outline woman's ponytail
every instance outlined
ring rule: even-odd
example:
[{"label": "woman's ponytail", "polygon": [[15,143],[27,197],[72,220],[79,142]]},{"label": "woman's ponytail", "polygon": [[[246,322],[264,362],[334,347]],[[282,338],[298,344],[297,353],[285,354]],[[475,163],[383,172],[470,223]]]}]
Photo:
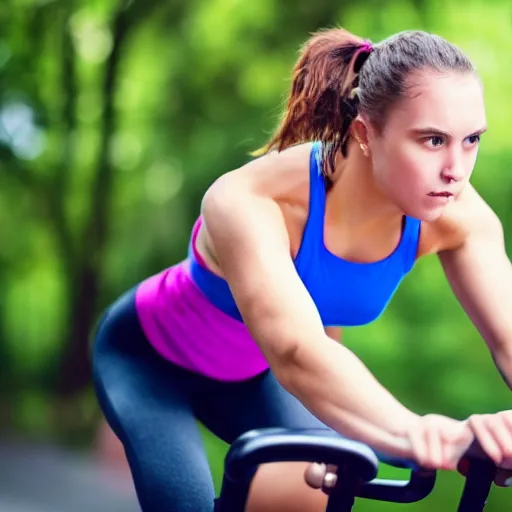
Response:
[{"label": "woman's ponytail", "polygon": [[280,124],[270,141],[255,154],[262,154],[275,149],[279,151],[294,145],[315,140],[324,142],[324,174],[327,178],[333,172],[335,155],[339,151],[346,156],[348,138],[350,124],[357,115],[358,97],[352,93],[357,84],[357,73],[372,50],[372,46],[369,42],[359,38],[342,29],[330,29],[315,33],[302,48],[300,56],[294,68],[292,86],[285,110]]}]

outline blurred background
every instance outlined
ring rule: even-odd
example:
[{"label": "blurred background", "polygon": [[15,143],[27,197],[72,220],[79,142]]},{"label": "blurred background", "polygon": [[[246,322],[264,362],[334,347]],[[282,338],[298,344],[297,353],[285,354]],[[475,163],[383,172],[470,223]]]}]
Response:
[{"label": "blurred background", "polygon": [[[489,132],[484,136],[473,182],[501,218],[510,244],[512,240],[512,148],[510,141],[512,118],[510,51],[512,44],[512,3],[508,0],[365,0],[257,0],[1,0],[0,7],[0,512],[138,511],[122,450],[103,422],[92,388],[89,356],[91,335],[101,310],[127,288],[185,256],[190,231],[204,191],[217,176],[249,160],[248,153],[266,141],[278,118],[299,48],[313,30],[338,25],[376,42],[406,28],[436,32],[462,47],[476,63],[485,85]],[[420,262],[403,284],[387,312],[373,325],[345,331],[344,340],[399,399],[419,413],[437,412],[463,418],[475,412],[490,412],[510,408],[510,392],[501,380],[480,337],[455,300],[434,257]],[[432,497],[405,509],[454,511],[464,481],[456,474],[442,473]],[[204,434],[217,486],[220,480],[226,446]],[[488,511],[509,510],[512,491],[493,489]],[[394,506],[360,502],[356,510],[395,510]]]}]

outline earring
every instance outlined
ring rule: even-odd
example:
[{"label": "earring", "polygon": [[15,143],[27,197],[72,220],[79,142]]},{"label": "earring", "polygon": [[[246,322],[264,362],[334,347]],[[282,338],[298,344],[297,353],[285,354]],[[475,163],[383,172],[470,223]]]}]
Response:
[{"label": "earring", "polygon": [[365,157],[368,157],[368,148],[366,144],[360,143],[360,148],[363,153]]}]

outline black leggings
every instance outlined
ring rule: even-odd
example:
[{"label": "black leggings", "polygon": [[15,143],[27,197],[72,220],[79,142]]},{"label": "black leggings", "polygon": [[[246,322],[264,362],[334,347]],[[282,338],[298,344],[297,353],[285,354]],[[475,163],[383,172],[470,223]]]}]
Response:
[{"label": "black leggings", "polygon": [[107,310],[98,327],[93,352],[93,371],[95,388],[101,408],[110,426],[123,444],[131,470],[138,498],[143,512],[213,512],[214,488],[209,466],[196,420],[200,421],[215,435],[230,444],[241,434],[252,429],[279,426],[293,428],[327,428],[278,383],[271,372],[267,371],[249,380],[232,383],[213,380],[185,370],[162,358],[148,342],[139,324],[135,307],[135,288],[125,294]]}]

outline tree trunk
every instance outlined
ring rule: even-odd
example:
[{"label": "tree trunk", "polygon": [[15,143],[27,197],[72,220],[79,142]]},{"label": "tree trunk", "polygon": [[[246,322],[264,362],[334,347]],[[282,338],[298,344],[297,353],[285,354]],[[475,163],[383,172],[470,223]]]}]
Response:
[{"label": "tree trunk", "polygon": [[113,22],[113,47],[106,64],[106,70],[103,88],[103,115],[101,129],[101,145],[98,157],[97,171],[92,185],[89,217],[81,241],[81,249],[76,259],[77,267],[71,280],[69,292],[70,297],[69,330],[59,370],[58,392],[61,397],[71,396],[82,390],[90,383],[91,373],[89,351],[89,337],[93,327],[98,304],[98,295],[102,274],[102,268],[108,232],[109,209],[113,184],[113,169],[109,159],[110,149],[116,125],[116,113],[114,103],[123,45],[127,35],[129,26],[126,8],[122,7],[118,11]]}]

